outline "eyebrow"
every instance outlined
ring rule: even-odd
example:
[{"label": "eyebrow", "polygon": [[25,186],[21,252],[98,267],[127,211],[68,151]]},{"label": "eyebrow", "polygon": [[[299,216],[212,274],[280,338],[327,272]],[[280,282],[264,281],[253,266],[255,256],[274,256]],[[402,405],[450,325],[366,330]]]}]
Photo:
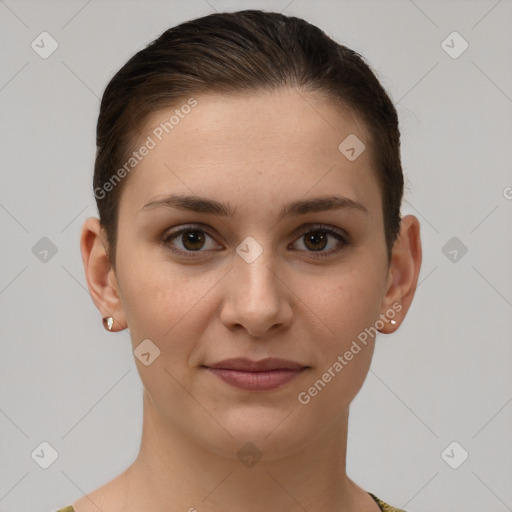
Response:
[{"label": "eyebrow", "polygon": [[[182,195],[169,195],[162,198],[152,200],[143,206],[141,210],[146,211],[152,210],[160,207],[171,208],[202,213],[213,214],[224,217],[231,217],[235,215],[236,211],[229,203],[225,204],[205,197]],[[349,198],[341,196],[335,195],[331,196],[320,197],[304,200],[297,200],[284,205],[279,214],[278,221],[289,216],[301,215],[313,212],[317,212],[344,209],[349,209],[362,212],[368,215],[368,211],[366,207],[360,203]]]}]

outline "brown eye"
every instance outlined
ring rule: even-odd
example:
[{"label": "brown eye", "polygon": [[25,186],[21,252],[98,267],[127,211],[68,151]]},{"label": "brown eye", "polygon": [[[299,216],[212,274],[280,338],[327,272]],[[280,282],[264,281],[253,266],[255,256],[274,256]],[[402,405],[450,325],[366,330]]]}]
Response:
[{"label": "brown eye", "polygon": [[187,250],[196,251],[202,248],[204,244],[205,240],[204,234],[200,231],[195,230],[193,231],[186,231],[181,234],[181,240],[183,245]]},{"label": "brown eye", "polygon": [[220,247],[214,240],[205,230],[193,227],[184,227],[172,233],[165,235],[162,241],[166,245],[174,252],[180,255],[191,257],[196,257],[200,254],[211,250],[215,250]]},{"label": "brown eye", "polygon": [[304,235],[305,245],[310,249],[314,251],[323,250],[328,242],[328,235],[323,232],[318,231],[316,232],[310,232]]},{"label": "brown eye", "polygon": [[[320,226],[315,226],[304,233],[301,236],[296,243],[301,241],[305,249],[298,248],[309,253],[318,253],[314,255],[320,257],[333,255],[341,251],[345,246],[349,245],[348,237],[333,229]],[[332,246],[329,250],[324,250],[330,245]]]},{"label": "brown eye", "polygon": [[[162,241],[173,252],[179,255],[191,258],[205,256],[209,251],[222,249],[222,246],[216,243],[213,237],[204,230],[193,226],[188,226],[180,229],[163,237]],[[316,226],[303,233],[295,243],[296,245],[300,242],[303,246],[297,250],[311,254],[317,257],[322,257],[331,256],[339,252],[350,243],[348,237],[341,232],[333,229],[322,226]]]}]

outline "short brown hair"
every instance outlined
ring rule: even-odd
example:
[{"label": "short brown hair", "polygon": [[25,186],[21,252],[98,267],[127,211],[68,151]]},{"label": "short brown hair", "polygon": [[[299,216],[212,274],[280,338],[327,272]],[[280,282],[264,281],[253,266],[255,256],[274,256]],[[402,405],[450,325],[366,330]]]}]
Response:
[{"label": "short brown hair", "polygon": [[118,217],[120,195],[128,177],[102,195],[97,194],[129,157],[139,136],[141,128],[151,114],[176,105],[185,98],[205,92],[228,94],[267,90],[288,86],[326,94],[341,106],[347,107],[360,116],[370,136],[370,147],[382,196],[385,239],[389,258],[400,228],[400,209],[404,185],[400,154],[400,136],[397,112],[390,98],[369,66],[358,53],[334,41],[317,27],[300,18],[257,10],[245,10],[240,12],[216,13],[189,21],[167,30],[135,55],[112,77],[103,94],[97,126],[97,148],[93,184],[101,224],[106,233],[111,264],[115,267]]}]

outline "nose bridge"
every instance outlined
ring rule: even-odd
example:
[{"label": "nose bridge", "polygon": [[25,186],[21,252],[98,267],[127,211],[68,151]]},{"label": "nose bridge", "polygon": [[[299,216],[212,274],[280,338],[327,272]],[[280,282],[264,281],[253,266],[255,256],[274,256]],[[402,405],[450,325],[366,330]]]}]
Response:
[{"label": "nose bridge", "polygon": [[243,297],[243,301],[249,309],[262,310],[266,304],[268,310],[273,304],[279,300],[279,281],[276,276],[276,270],[275,257],[267,247],[265,250],[258,251],[256,247],[249,242],[249,250],[245,253],[241,252],[248,247],[240,245],[236,253],[242,253],[235,265],[235,279],[238,286]]},{"label": "nose bridge", "polygon": [[253,238],[247,237],[237,248],[231,276],[232,282],[229,288],[230,292],[223,313],[223,321],[232,325],[242,325],[253,335],[262,336],[270,329],[277,324],[285,324],[290,320],[291,309],[287,302],[287,295],[278,276],[278,265],[276,256],[268,245],[263,246]]},{"label": "nose bridge", "polygon": [[277,284],[276,271],[272,268],[276,266],[273,262],[274,258],[268,254],[264,256],[262,255],[250,264],[244,261],[239,261],[236,266],[236,272],[237,280],[242,292],[246,294],[246,304],[254,303],[255,306],[265,302],[269,304],[276,299],[279,293]]}]

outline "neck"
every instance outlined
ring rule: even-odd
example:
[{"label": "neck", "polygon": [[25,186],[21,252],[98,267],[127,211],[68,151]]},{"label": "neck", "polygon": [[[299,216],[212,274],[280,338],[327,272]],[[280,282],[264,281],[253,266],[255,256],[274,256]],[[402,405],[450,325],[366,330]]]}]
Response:
[{"label": "neck", "polygon": [[332,425],[318,437],[302,448],[278,458],[268,460],[265,456],[255,463],[249,458],[242,461],[235,457],[227,457],[201,445],[185,433],[172,428],[162,417],[155,413],[150,401],[144,396],[144,423],[140,450],[135,462],[124,472],[127,510],[160,509],[164,503],[172,504],[173,509],[192,512],[237,511],[254,512],[264,510],[268,512],[288,512],[302,510],[330,511],[335,510],[341,512],[355,510],[355,503],[365,503],[368,511],[378,510],[368,495],[348,478],[345,470],[348,410],[343,411]]}]

